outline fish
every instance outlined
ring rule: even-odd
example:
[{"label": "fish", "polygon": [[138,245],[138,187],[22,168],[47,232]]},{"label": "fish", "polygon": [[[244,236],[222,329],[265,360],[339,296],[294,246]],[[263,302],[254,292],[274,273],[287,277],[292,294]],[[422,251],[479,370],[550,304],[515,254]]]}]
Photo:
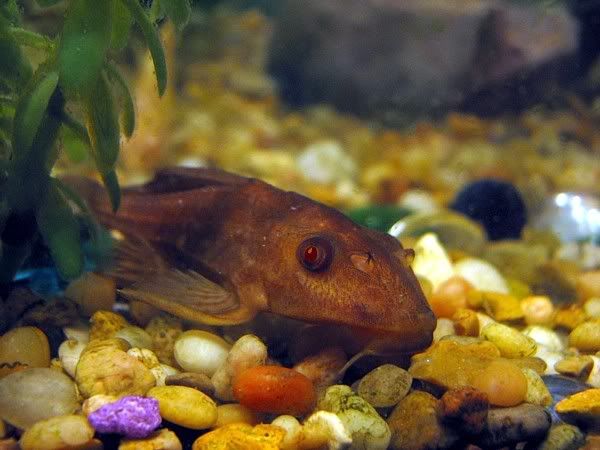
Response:
[{"label": "fish", "polygon": [[294,192],[283,191],[263,181],[209,168],[170,167],[159,170],[148,183],[123,189],[120,209],[114,214],[105,190],[93,180],[80,177],[64,177],[63,181],[80,194],[102,225],[119,233],[122,237],[117,247],[114,273],[123,285],[119,292],[127,300],[143,302],[184,319],[211,325],[233,325],[250,321],[261,311],[309,323],[338,326],[399,351],[408,352],[420,350],[430,345],[436,321],[410,264],[414,251],[405,248],[392,236],[356,224],[341,212]]}]

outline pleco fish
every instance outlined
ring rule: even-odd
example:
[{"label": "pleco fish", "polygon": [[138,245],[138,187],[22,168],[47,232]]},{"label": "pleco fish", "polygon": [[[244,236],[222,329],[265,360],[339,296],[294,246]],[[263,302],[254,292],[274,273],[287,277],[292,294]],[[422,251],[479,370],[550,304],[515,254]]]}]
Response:
[{"label": "pleco fish", "polygon": [[117,253],[115,273],[126,285],[120,292],[126,298],[147,303],[182,318],[214,325],[238,324],[252,319],[257,312],[264,311],[309,322],[342,325],[358,335],[367,335],[384,343],[387,348],[402,352],[415,351],[430,345],[436,320],[409,265],[412,251],[403,249],[399,242],[391,236],[359,226],[338,211],[293,192],[285,192],[263,182],[212,169],[170,168],[158,172],[153,180],[142,186],[124,189],[120,210],[113,215],[104,188],[91,180],[70,178],[64,179],[82,195],[103,225],[121,232],[124,236]]}]

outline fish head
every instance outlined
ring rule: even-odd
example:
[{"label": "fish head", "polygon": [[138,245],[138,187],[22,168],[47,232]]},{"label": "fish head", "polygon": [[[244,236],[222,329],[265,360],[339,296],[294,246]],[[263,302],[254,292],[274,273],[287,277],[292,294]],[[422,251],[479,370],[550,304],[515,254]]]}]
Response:
[{"label": "fish head", "polygon": [[357,336],[370,336],[387,349],[407,352],[420,350],[430,345],[436,319],[410,266],[411,251],[403,249],[400,243],[391,236],[368,229],[356,224],[336,210],[316,204],[297,208],[285,222],[273,227],[270,234],[271,245],[277,255],[266,285],[269,311],[302,320],[343,325],[355,330]]}]

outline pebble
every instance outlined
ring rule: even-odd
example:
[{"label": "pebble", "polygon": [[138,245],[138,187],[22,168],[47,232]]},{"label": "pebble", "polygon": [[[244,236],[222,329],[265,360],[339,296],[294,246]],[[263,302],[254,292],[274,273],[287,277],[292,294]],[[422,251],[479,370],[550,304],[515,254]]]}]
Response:
[{"label": "pebble", "polygon": [[328,184],[347,179],[353,179],[357,173],[356,163],[344,150],[340,143],[334,140],[322,140],[311,144],[297,157],[297,165],[299,170],[308,181],[314,182],[320,184]]},{"label": "pebble", "polygon": [[585,444],[586,438],[579,428],[573,425],[562,423],[564,424],[553,425],[550,429],[547,435],[537,448],[537,450],[576,450],[580,448]]},{"label": "pebble", "polygon": [[371,371],[362,378],[358,384],[357,393],[366,400],[373,406],[377,408],[382,407],[390,407],[395,405],[408,394],[412,383],[412,376],[405,370],[397,366],[390,364],[384,364]]},{"label": "pebble", "polygon": [[600,319],[596,319],[596,320],[585,322],[579,325],[574,329],[571,332],[569,336],[569,345],[574,347],[583,352],[590,353],[600,351]]},{"label": "pebble", "polygon": [[160,425],[162,420],[159,412],[158,401],[153,398],[148,398],[136,396],[125,396],[115,402],[106,404],[92,412],[87,417],[89,422],[96,431],[100,433],[114,433],[121,434],[130,438],[146,438],[152,434]]},{"label": "pebble", "polygon": [[144,366],[150,369],[155,368],[160,366],[160,363],[156,355],[150,350],[146,348],[130,348],[127,352],[127,354],[134,357],[144,364]]},{"label": "pebble", "polygon": [[82,448],[92,440],[94,435],[94,430],[84,416],[76,415],[62,415],[40,421],[34,424],[25,431],[21,437],[19,444],[22,450],[61,450],[78,449]]},{"label": "pebble", "polygon": [[386,423],[373,407],[365,400],[361,397],[355,394],[349,386],[343,385],[334,385],[326,389],[324,394],[319,400],[318,405],[318,409],[328,411],[337,415],[341,420],[352,438],[351,449],[360,450],[371,450],[386,449],[390,443],[391,435],[390,427]]},{"label": "pebble", "polygon": [[555,409],[558,414],[566,421],[571,422],[575,422],[578,424],[584,424],[589,427],[593,427],[597,430],[600,425],[600,388],[593,388],[576,393],[563,399],[556,404]]},{"label": "pebble", "polygon": [[502,406],[508,407],[518,405],[525,400],[527,392],[527,379],[522,370],[508,360],[502,360],[498,359],[490,362],[479,375],[472,380],[472,386],[486,394],[491,405]]},{"label": "pebble", "polygon": [[183,331],[183,327],[180,320],[168,315],[163,314],[153,317],[144,329],[150,336],[152,340],[152,348],[161,362],[174,367],[176,363],[174,356],[174,344],[178,337]]},{"label": "pebble", "polygon": [[297,416],[301,416],[311,411],[315,403],[316,393],[312,382],[305,376],[295,370],[279,366],[267,365],[249,367],[234,378],[233,396],[241,404],[255,411],[279,414],[287,414]]},{"label": "pebble", "polygon": [[416,242],[413,248],[415,253],[415,257],[411,266],[415,274],[430,281],[434,292],[437,290],[440,285],[454,275],[454,271],[451,260],[446,251],[439,241],[436,235],[432,233],[426,233]]},{"label": "pebble", "polygon": [[564,358],[563,352],[556,352],[549,350],[543,346],[539,346],[534,356],[544,361],[546,365],[544,375],[548,375],[557,374],[555,369],[555,365]]},{"label": "pebble", "polygon": [[301,437],[300,446],[307,449],[319,448],[326,445],[328,449],[335,450],[345,448],[352,443],[352,438],[341,419],[335,414],[325,411],[317,411],[307,418],[303,423]]},{"label": "pebble", "polygon": [[472,387],[465,387],[458,389],[452,389],[445,392],[440,399],[438,406],[438,416],[442,422],[468,435],[474,435],[479,433],[483,430],[489,409],[489,402],[486,394]]},{"label": "pebble", "polygon": [[124,317],[111,311],[102,310],[94,312],[90,319],[90,340],[103,340],[115,337],[117,331],[128,326],[128,324]]},{"label": "pebble", "polygon": [[230,403],[217,406],[217,419],[212,428],[216,428],[233,423],[246,423],[252,425],[254,425],[260,422],[259,417],[253,410],[240,404],[234,403]]},{"label": "pebble", "polygon": [[128,342],[132,347],[136,347],[142,349],[148,349],[152,350],[153,342],[152,337],[143,329],[139,327],[135,326],[127,326],[117,331],[114,336],[115,337],[123,339]]},{"label": "pebble", "polygon": [[113,278],[101,276],[92,272],[87,272],[79,278],[69,283],[64,293],[65,297],[72,300],[78,304],[86,316],[91,316],[96,312],[101,310],[110,311],[115,303],[116,297],[116,286]]},{"label": "pebble", "polygon": [[545,296],[529,296],[522,299],[520,303],[526,325],[544,325],[548,326],[552,323],[555,313],[555,308],[549,297]]},{"label": "pebble", "polygon": [[589,299],[595,297],[600,297],[600,270],[595,270],[582,273],[577,277],[576,286],[580,298],[584,300]]},{"label": "pebble", "polygon": [[225,401],[234,401],[233,388],[233,381],[240,373],[249,368],[264,365],[268,356],[267,346],[255,335],[248,334],[241,337],[235,342],[228,355],[224,363],[217,370],[214,374],[211,379],[215,389],[215,396],[219,399]]},{"label": "pebble", "polygon": [[118,450],[182,450],[182,445],[179,439],[175,433],[165,428],[164,428],[157,431],[145,439],[128,439],[126,438],[121,440],[119,445]]},{"label": "pebble", "polygon": [[554,323],[557,328],[558,327],[564,328],[568,330],[573,330],[579,325],[585,322],[587,318],[585,311],[578,305],[573,304],[565,308],[559,309],[555,312]]},{"label": "pebble", "polygon": [[600,319],[600,297],[593,297],[585,302],[583,308],[585,313],[589,318],[594,319]]},{"label": "pebble", "polygon": [[588,378],[594,365],[594,361],[591,356],[585,355],[575,355],[566,357],[555,364],[554,367],[557,372],[564,375],[584,380]]},{"label": "pebble", "polygon": [[437,342],[442,339],[456,334],[453,321],[449,319],[443,318],[438,318],[436,322],[436,327],[433,332],[433,342]]},{"label": "pebble", "polygon": [[552,396],[539,374],[534,370],[527,368],[521,368],[522,371],[526,378],[527,382],[525,401],[527,403],[548,407],[552,404],[553,401]]},{"label": "pebble", "polygon": [[520,301],[515,297],[509,294],[504,294],[497,292],[484,292],[482,294],[482,305],[486,312],[496,321],[514,321],[522,319],[525,316],[522,310]]},{"label": "pebble", "polygon": [[532,338],[539,346],[543,346],[552,351],[557,352],[561,352],[565,350],[564,338],[561,338],[557,332],[545,326],[533,325],[525,328],[522,332],[525,336]]},{"label": "pebble", "polygon": [[122,348],[128,347],[128,343],[120,339],[91,341],[82,353],[76,369],[75,378],[81,395],[85,398],[98,394],[117,395],[144,395],[156,382],[155,377],[145,365],[135,357],[128,354]]},{"label": "pebble", "polygon": [[77,341],[72,339],[68,339],[63,341],[58,350],[58,355],[63,368],[67,374],[73,378],[75,377],[76,367],[79,361],[81,354],[86,346],[86,343]]},{"label": "pebble", "polygon": [[151,367],[150,370],[156,380],[156,386],[162,386],[166,385],[166,379],[170,376],[178,374],[179,370],[173,367],[169,366],[165,364],[160,364],[157,366]]},{"label": "pebble", "polygon": [[337,382],[341,370],[347,362],[346,353],[339,347],[328,347],[311,356],[305,358],[294,366],[293,369],[306,376],[313,384],[317,391],[321,390]]},{"label": "pebble", "polygon": [[109,395],[97,394],[85,400],[82,405],[81,411],[83,415],[87,416],[101,407],[108,404],[116,402],[119,399],[113,395]]},{"label": "pebble", "polygon": [[90,328],[88,324],[79,323],[74,325],[68,326],[63,327],[62,331],[66,338],[87,344],[89,341]]},{"label": "pebble", "polygon": [[280,450],[280,446],[283,441],[286,432],[281,428],[273,425],[261,424],[254,426],[242,423],[236,423],[227,425],[205,434],[194,441],[192,450],[228,450],[233,449],[272,450]]},{"label": "pebble", "polygon": [[187,428],[198,430],[205,429],[212,427],[217,419],[217,408],[215,403],[212,399],[201,392],[195,389],[183,386],[162,386],[150,389],[147,394],[148,397],[152,397],[157,399],[159,403],[160,413],[164,419]]},{"label": "pebble", "polygon": [[204,373],[208,376],[212,376],[219,367],[225,362],[231,346],[221,337],[203,330],[188,330],[179,335],[174,345],[174,356],[178,365],[188,372]]},{"label": "pebble", "polygon": [[31,368],[8,375],[0,380],[0,415],[2,419],[16,427],[26,430],[36,422],[56,416],[70,414],[74,412],[79,406],[79,402],[75,383],[64,373],[48,368]]},{"label": "pebble", "polygon": [[537,344],[534,340],[515,329],[506,325],[498,323],[485,325],[481,331],[481,336],[496,345],[502,355],[508,358],[513,358],[531,356],[535,354],[537,348]]},{"label": "pebble", "polygon": [[543,439],[546,435],[551,425],[551,416],[548,410],[541,406],[524,403],[518,406],[507,408],[490,409],[487,417],[486,424],[483,431],[474,439],[474,443],[483,448],[498,448],[506,446],[511,446],[524,441],[537,441]]},{"label": "pebble", "polygon": [[29,326],[24,327],[13,328],[0,337],[0,364],[9,364],[18,363],[32,367],[50,367],[50,347],[47,336],[39,328]]},{"label": "pebble", "polygon": [[455,313],[459,310],[466,308],[468,292],[473,289],[473,286],[463,278],[459,276],[452,276],[440,284],[428,299],[430,306],[437,318],[452,318]]},{"label": "pebble", "polygon": [[215,388],[210,378],[206,374],[187,372],[181,372],[166,377],[165,381],[165,385],[186,386],[199,390],[209,396],[213,396]]},{"label": "pebble", "polygon": [[454,270],[455,274],[461,276],[474,286],[477,290],[487,292],[495,292],[503,294],[509,294],[509,288],[505,279],[493,265],[484,260],[470,257],[468,258],[463,258],[454,265]]},{"label": "pebble", "polygon": [[448,448],[456,440],[456,436],[446,427],[440,423],[437,416],[438,400],[430,394],[422,391],[413,391],[398,404],[387,419],[387,424],[391,432],[390,449],[395,450],[424,450],[438,448]]},{"label": "pebble", "polygon": [[479,319],[477,313],[470,309],[458,309],[452,317],[455,333],[460,336],[467,336],[476,337],[480,335],[480,330]]}]

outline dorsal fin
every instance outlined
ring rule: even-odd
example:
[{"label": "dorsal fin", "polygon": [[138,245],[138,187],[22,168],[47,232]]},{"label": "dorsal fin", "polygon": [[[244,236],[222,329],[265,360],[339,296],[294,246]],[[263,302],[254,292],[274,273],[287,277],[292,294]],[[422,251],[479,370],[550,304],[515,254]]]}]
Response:
[{"label": "dorsal fin", "polygon": [[248,183],[251,179],[222,171],[217,169],[209,168],[170,167],[162,169],[157,172],[152,180],[139,188],[144,192],[157,194],[161,194],[173,192],[180,192],[212,186],[237,186]]}]

